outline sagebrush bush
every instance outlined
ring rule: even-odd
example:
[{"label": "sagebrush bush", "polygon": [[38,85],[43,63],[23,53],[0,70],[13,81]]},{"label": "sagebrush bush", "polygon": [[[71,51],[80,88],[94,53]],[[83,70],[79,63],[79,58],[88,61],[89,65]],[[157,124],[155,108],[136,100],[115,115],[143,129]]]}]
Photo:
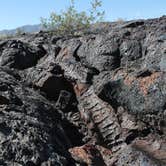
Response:
[{"label": "sagebrush bush", "polygon": [[15,36],[11,34],[10,34],[0,34],[0,40],[10,39],[11,38]]},{"label": "sagebrush bush", "polygon": [[20,28],[17,28],[16,31],[15,35],[18,36],[24,33],[24,30]]},{"label": "sagebrush bush", "polygon": [[91,8],[89,12],[85,11],[79,12],[75,9],[75,4],[74,0],[71,0],[71,4],[65,11],[61,11],[60,15],[54,12],[51,13],[49,18],[48,19],[44,18],[41,18],[41,23],[44,29],[49,30],[53,30],[59,33],[60,34],[66,34],[64,33],[72,34],[77,30],[82,30],[87,28],[91,25],[90,24],[102,21],[105,13],[103,12],[105,11],[99,11],[99,9],[102,5],[102,2],[98,0],[93,0],[91,3]]}]

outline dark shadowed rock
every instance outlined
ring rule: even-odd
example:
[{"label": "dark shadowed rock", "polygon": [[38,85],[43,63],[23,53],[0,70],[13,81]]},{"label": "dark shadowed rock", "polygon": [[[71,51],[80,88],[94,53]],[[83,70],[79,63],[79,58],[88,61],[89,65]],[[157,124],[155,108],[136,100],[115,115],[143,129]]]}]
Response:
[{"label": "dark shadowed rock", "polygon": [[1,139],[0,148],[1,160],[8,165],[10,162],[14,161],[19,164],[23,165],[27,165],[28,162],[34,165],[39,165],[45,162],[49,162],[52,164],[61,164],[65,165],[69,162],[65,159],[68,155],[67,149],[71,146],[68,138],[65,134],[64,130],[61,124],[61,116],[50,102],[43,97],[37,93],[28,88],[22,86],[20,83],[16,82],[15,78],[3,71],[0,71],[0,78],[1,84],[0,93],[2,93],[4,97],[0,97],[0,135]]},{"label": "dark shadowed rock", "polygon": [[30,45],[21,41],[17,40],[8,40],[10,41],[6,41],[1,48],[0,57],[0,65],[3,66],[8,66],[12,68],[21,69],[25,69],[34,66],[41,57],[45,55],[46,51],[44,49],[41,45],[36,46]]}]

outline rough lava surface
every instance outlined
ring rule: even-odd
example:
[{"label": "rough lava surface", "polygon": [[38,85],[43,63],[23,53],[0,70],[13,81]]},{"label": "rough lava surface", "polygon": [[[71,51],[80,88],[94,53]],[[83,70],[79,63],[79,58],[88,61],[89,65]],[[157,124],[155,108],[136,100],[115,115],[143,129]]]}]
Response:
[{"label": "rough lava surface", "polygon": [[72,36],[66,35],[60,36],[54,32],[41,32],[34,34],[24,34],[12,38],[0,40],[0,165],[5,166],[120,166],[166,166],[166,15],[160,18],[145,20],[136,20],[124,22],[102,23],[93,25],[85,32],[78,32]]}]

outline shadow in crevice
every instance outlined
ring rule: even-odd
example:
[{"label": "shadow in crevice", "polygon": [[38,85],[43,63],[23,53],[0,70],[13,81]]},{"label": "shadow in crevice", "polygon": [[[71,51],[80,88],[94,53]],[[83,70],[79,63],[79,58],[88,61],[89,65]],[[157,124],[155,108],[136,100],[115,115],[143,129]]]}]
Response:
[{"label": "shadow in crevice", "polygon": [[66,134],[71,142],[71,146],[73,147],[76,146],[80,146],[84,144],[83,140],[84,136],[83,134],[79,132],[78,128],[68,121],[66,120],[64,120],[63,123],[63,125],[62,125],[64,129]]},{"label": "shadow in crevice", "polygon": [[148,70],[139,71],[136,76],[137,78],[142,77],[148,77],[152,75],[153,74],[152,71],[151,71],[147,69]]},{"label": "shadow in crevice", "polygon": [[148,136],[151,132],[151,129],[149,128],[147,128],[143,130],[138,131],[140,130],[131,130],[129,135],[127,136],[125,141],[127,144],[131,144],[133,140],[134,141],[136,138],[140,137],[144,137]]},{"label": "shadow in crevice", "polygon": [[104,85],[103,88],[99,94],[98,97],[104,101],[108,103],[109,103],[116,111],[118,107],[121,106],[121,102],[120,104],[117,100],[118,96],[117,96],[120,92],[121,91],[120,84],[121,84],[120,80],[115,82],[110,82]]}]

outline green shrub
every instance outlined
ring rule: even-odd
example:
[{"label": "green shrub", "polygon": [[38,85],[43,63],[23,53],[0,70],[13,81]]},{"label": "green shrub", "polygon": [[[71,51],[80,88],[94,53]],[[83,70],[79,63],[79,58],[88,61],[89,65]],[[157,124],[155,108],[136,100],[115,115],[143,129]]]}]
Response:
[{"label": "green shrub", "polygon": [[105,15],[104,11],[101,11],[100,13],[99,9],[102,5],[102,2],[98,0],[93,0],[91,3],[91,8],[89,12],[85,11],[79,12],[75,9],[75,4],[74,0],[71,0],[71,4],[65,11],[61,11],[60,15],[54,12],[51,13],[49,18],[48,19],[44,18],[41,18],[41,23],[44,29],[49,30],[53,30],[59,33],[60,34],[66,34],[64,33],[70,34],[74,34],[75,31],[79,30],[83,30],[89,27],[90,25],[90,24],[98,22],[103,21],[104,13]]},{"label": "green shrub", "polygon": [[16,31],[15,35],[18,36],[19,36],[24,33],[24,30],[20,28],[17,28]]},{"label": "green shrub", "polygon": [[125,22],[125,19],[123,18],[117,18],[117,20],[115,20],[116,22],[121,23]]},{"label": "green shrub", "polygon": [[11,34],[10,34],[0,34],[0,40],[10,39],[11,38],[15,36]]}]

